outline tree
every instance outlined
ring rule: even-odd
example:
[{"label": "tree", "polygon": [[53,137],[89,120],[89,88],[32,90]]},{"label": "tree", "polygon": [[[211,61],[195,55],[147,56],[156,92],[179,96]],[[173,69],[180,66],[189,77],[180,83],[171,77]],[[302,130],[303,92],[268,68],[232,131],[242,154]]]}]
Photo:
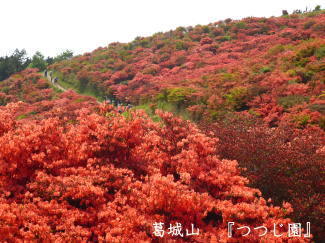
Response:
[{"label": "tree", "polygon": [[47,64],[50,65],[54,63],[54,57],[47,57],[46,60]]},{"label": "tree", "polygon": [[54,58],[54,62],[59,62],[65,60],[67,60],[73,57],[73,52],[71,50],[67,50],[63,52]]},{"label": "tree", "polygon": [[67,50],[63,52],[55,57],[47,57],[46,60],[47,64],[50,65],[51,65],[56,62],[59,62],[70,59],[73,57],[73,52],[71,50]]},{"label": "tree", "polygon": [[31,62],[29,66],[31,68],[37,68],[41,71],[45,70],[48,64],[47,63],[45,60],[44,56],[38,51],[33,55]]},{"label": "tree", "polygon": [[286,10],[282,10],[282,14],[283,16],[287,16],[288,15],[288,11]]},{"label": "tree", "polygon": [[12,55],[3,57],[0,57],[0,81],[7,79],[10,75],[21,71],[27,67],[30,62],[30,59],[26,56],[26,52],[23,48],[22,50],[16,49]]},{"label": "tree", "polygon": [[315,11],[320,11],[321,10],[321,6],[319,5],[317,5],[314,10]]}]

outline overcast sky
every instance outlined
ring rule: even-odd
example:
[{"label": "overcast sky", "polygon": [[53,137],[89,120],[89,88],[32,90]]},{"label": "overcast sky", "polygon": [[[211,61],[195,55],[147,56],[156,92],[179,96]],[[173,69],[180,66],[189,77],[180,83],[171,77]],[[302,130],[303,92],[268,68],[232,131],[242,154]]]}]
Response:
[{"label": "overcast sky", "polygon": [[76,54],[87,52],[115,41],[124,42],[132,41],[136,36],[147,36],[162,31],[167,31],[176,27],[210,23],[227,18],[238,19],[249,16],[265,17],[281,15],[281,11],[285,9],[291,12],[295,9],[313,8],[317,5],[325,6],[325,0],[199,0],[195,1],[190,0],[98,0],[0,0],[0,56],[9,54],[16,48],[25,48],[30,56],[37,50],[41,51],[45,56],[54,56],[69,48]]}]

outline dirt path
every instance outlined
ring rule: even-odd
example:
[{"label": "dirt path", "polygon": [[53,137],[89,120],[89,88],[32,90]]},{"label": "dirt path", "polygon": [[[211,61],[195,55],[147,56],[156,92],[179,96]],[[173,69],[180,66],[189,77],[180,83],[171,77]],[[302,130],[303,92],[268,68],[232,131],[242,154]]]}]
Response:
[{"label": "dirt path", "polygon": [[46,72],[43,72],[43,76],[50,82],[51,82],[51,84],[60,90],[64,92],[68,90],[64,88],[56,81],[54,80],[57,80],[57,77],[53,77],[53,73],[52,75],[48,72],[44,73]]},{"label": "dirt path", "polygon": [[[64,92],[68,90],[64,88],[58,83],[58,78],[56,77],[54,77],[53,73],[51,71],[47,71],[42,73],[45,78],[55,87],[60,90]],[[100,104],[102,103],[100,102],[99,102],[96,98],[97,103]]]},{"label": "dirt path", "polygon": [[[46,71],[42,73],[45,78],[55,87],[60,90],[64,92],[68,90],[64,88],[58,83],[58,78],[56,77],[54,77],[53,72],[49,71]],[[123,106],[123,107],[119,105],[117,105],[118,110],[123,109],[123,110],[131,108],[129,107],[131,106],[125,107],[127,106]],[[101,102],[96,99],[97,103],[99,104],[103,103]],[[110,104],[110,101],[109,102]]]}]

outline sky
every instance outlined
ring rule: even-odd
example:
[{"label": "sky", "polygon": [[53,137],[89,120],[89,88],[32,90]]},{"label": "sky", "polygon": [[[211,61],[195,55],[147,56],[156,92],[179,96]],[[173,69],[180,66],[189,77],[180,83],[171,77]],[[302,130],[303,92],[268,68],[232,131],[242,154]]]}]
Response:
[{"label": "sky", "polygon": [[36,0],[0,0],[0,56],[11,54],[14,49],[26,49],[29,56],[39,51],[46,56],[54,56],[68,49],[77,54],[89,52],[99,47],[104,47],[113,42],[128,42],[139,36],[149,36],[157,32],[162,32],[177,28],[179,26],[194,26],[198,24],[206,24],[227,18],[238,19],[251,16],[262,17],[279,16],[285,8],[289,13],[296,9],[313,9],[317,5],[325,6],[325,0],[195,0],[114,0]]}]

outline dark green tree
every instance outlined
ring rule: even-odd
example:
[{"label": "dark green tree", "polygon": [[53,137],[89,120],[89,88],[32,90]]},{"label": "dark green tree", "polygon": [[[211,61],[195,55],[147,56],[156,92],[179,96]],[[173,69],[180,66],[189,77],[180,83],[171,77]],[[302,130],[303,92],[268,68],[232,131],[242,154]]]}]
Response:
[{"label": "dark green tree", "polygon": [[32,68],[37,68],[41,71],[45,70],[48,64],[45,59],[43,55],[38,51],[33,55],[30,65],[29,63],[29,67]]},{"label": "dark green tree", "polygon": [[26,52],[24,49],[20,50],[16,49],[10,56],[0,57],[0,81],[6,79],[11,75],[15,73],[19,72],[26,68],[29,64],[31,60],[27,57]]},{"label": "dark green tree", "polygon": [[321,10],[321,6],[319,5],[317,5],[314,10],[315,11],[320,11]]},{"label": "dark green tree", "polygon": [[73,57],[73,52],[71,50],[67,50],[63,52],[54,58],[54,62],[59,62],[65,60],[67,60]]},{"label": "dark green tree", "polygon": [[46,61],[48,65],[50,65],[56,62],[61,62],[59,61],[67,60],[73,57],[73,52],[70,50],[65,50],[65,51],[55,57],[47,57]]}]

